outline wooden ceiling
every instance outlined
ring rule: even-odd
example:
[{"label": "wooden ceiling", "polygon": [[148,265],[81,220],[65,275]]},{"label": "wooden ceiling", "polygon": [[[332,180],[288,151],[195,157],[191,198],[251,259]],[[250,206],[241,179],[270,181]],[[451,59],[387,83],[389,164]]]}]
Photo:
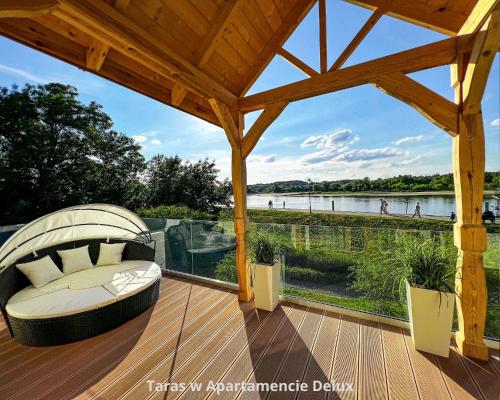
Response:
[{"label": "wooden ceiling", "polygon": [[[286,58],[295,57],[282,49],[283,44],[314,5],[316,0],[71,0],[1,0],[0,5],[0,34],[8,37],[153,98],[211,122],[219,123],[207,99],[216,98],[233,109],[277,53]],[[478,0],[348,0],[354,4],[375,10],[381,10],[386,14],[451,35],[457,35]],[[315,70],[309,70],[311,76]]]}]

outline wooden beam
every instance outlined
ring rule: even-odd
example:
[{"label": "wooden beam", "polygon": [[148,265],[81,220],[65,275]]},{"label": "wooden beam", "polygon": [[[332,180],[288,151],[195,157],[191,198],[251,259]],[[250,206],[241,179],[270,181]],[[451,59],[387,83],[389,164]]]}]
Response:
[{"label": "wooden beam", "polygon": [[477,32],[484,24],[486,20],[495,8],[498,9],[499,5],[499,0],[479,0],[473,9],[460,29],[459,34],[467,34]]},{"label": "wooden beam", "polygon": [[104,62],[106,57],[109,50],[109,46],[94,38],[91,38],[89,42],[88,47],[84,50],[86,50],[86,67],[91,70],[96,71],[96,72],[100,70]]},{"label": "wooden beam", "polygon": [[0,18],[29,18],[50,13],[58,6],[57,0],[2,0],[0,3]]},{"label": "wooden beam", "polygon": [[232,153],[232,181],[234,204],[234,228],[236,235],[236,265],[239,287],[239,299],[242,301],[250,301],[253,297],[253,293],[250,284],[250,267],[247,252],[246,238],[248,227],[246,192],[247,184],[246,162],[242,152],[242,146],[244,121],[242,113],[237,113],[236,118],[232,116],[231,111],[227,106],[216,99],[210,99],[209,101],[213,109],[225,131],[231,145]]},{"label": "wooden beam", "polygon": [[400,72],[377,77],[371,82],[378,88],[384,92],[406,103],[415,109],[433,123],[453,136],[457,136],[458,130],[457,126],[458,110],[457,105],[408,77],[404,74]]},{"label": "wooden beam", "polygon": [[500,44],[499,17],[500,12],[497,8],[491,15],[483,25],[477,34],[474,43],[468,64],[463,84],[463,112],[465,115],[478,113],[481,108],[481,102],[485,89],[489,73],[495,56]]},{"label": "wooden beam", "polygon": [[239,101],[240,111],[249,112],[264,108],[269,104],[282,101],[291,102],[369,83],[376,77],[397,72],[408,73],[443,65],[448,65],[456,58],[456,48],[459,43],[466,49],[470,48],[472,44],[471,36],[467,35],[460,37],[454,37],[366,62],[334,71],[242,98]]},{"label": "wooden beam", "polygon": [[[107,54],[109,50],[109,46],[103,43],[99,40],[95,38],[90,38],[89,44],[86,49],[86,65],[88,69],[98,72],[101,68],[106,58]],[[124,12],[128,6],[130,0],[115,0],[115,4],[114,6],[118,11]]]},{"label": "wooden beam", "polygon": [[383,9],[376,9],[344,50],[333,64],[329,71],[333,71],[339,69],[347,60],[375,25],[384,14]]},{"label": "wooden beam", "polygon": [[285,108],[288,104],[284,102],[272,104],[266,107],[258,118],[254,123],[247,133],[243,138],[242,143],[242,156],[246,159],[256,145],[258,141],[267,128],[272,124]]},{"label": "wooden beam", "polygon": [[172,80],[207,98],[217,98],[234,108],[237,103],[237,98],[225,88],[216,82],[202,71],[177,54],[162,41],[135,23],[106,3],[98,0],[89,0],[82,2],[75,0],[60,0],[60,7],[54,11],[57,16],[81,30],[111,47]]},{"label": "wooden beam", "polygon": [[238,4],[238,0],[227,0],[221,11],[218,12],[216,18],[211,24],[210,31],[206,34],[200,47],[199,53],[197,61],[197,65],[201,66],[207,63],[214,50],[222,38],[224,34],[227,25],[236,11]]},{"label": "wooden beam", "polygon": [[366,8],[373,9],[380,8],[385,10],[386,14],[405,21],[449,35],[456,35],[466,18],[461,12],[453,10],[451,7],[447,7],[446,2],[439,1],[434,4],[427,4],[430,2],[420,1],[398,0],[343,0]]},{"label": "wooden beam", "polygon": [[311,77],[314,76],[319,75],[318,72],[308,65],[283,48],[282,48],[278,50],[277,54],[279,55],[289,62],[294,66],[306,74]]},{"label": "wooden beam", "polygon": [[294,30],[297,27],[313,6],[316,0],[298,0],[295,6],[290,11],[283,21],[281,25],[274,35],[271,40],[268,41],[265,47],[260,53],[258,61],[252,66],[241,80],[239,84],[238,95],[241,97],[248,91],[272,59],[277,52],[283,45]]},{"label": "wooden beam", "polygon": [[482,223],[482,208],[485,166],[485,153],[484,130],[481,110],[474,114],[463,115],[463,88],[469,56],[459,46],[455,62],[451,65],[452,85],[455,89],[455,102],[458,108],[458,135],[453,138],[452,147],[453,170],[457,216],[457,221],[454,226],[454,244],[458,248],[457,269],[455,287],[459,330],[455,336],[458,349],[463,355],[484,360],[488,360],[488,350],[483,341],[485,327],[487,304],[487,292],[483,260],[482,256],[487,247],[487,236],[486,229]]},{"label": "wooden beam", "polygon": [[319,0],[318,4],[319,18],[320,51],[320,67],[321,73],[327,72],[328,68],[327,63],[328,65],[327,54],[327,24],[326,19],[327,21],[326,10],[326,0]]},{"label": "wooden beam", "polygon": [[185,87],[178,85],[180,84],[176,84],[172,87],[171,92],[171,100],[173,105],[176,106],[180,106],[182,103],[187,93],[187,89]]},{"label": "wooden beam", "polygon": [[209,102],[212,108],[225,132],[229,142],[233,148],[239,146],[239,134],[238,127],[235,122],[230,109],[225,104],[220,101],[216,99],[209,99]]}]

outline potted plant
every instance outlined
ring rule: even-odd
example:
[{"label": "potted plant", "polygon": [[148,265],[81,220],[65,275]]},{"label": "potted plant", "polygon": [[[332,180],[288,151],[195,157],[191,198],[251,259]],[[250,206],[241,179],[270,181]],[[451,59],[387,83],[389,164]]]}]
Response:
[{"label": "potted plant", "polygon": [[456,250],[443,246],[438,246],[430,240],[424,240],[408,235],[396,240],[397,245],[389,262],[392,272],[388,275],[394,278],[393,282],[399,288],[400,297],[406,295],[412,340],[416,349],[448,358],[451,337],[455,297],[453,283],[456,272]]},{"label": "potted plant", "polygon": [[252,261],[252,277],[255,300],[255,305],[257,308],[269,311],[273,311],[279,303],[280,274],[281,268],[277,255],[277,249],[276,242],[270,233],[262,230],[256,230],[249,235],[249,243],[250,257]]}]

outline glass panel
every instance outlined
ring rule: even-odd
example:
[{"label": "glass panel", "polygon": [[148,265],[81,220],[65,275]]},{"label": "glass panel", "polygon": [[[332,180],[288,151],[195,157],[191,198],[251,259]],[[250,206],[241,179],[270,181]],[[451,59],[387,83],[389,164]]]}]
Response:
[{"label": "glass panel", "polygon": [[[236,241],[234,235],[229,234],[225,232],[225,224],[211,221],[192,221],[191,224],[192,241],[193,245],[191,250],[189,250],[192,259],[193,271],[194,275],[202,276],[214,279],[228,280],[224,275],[216,277],[216,269],[220,262],[227,264],[227,268],[235,269],[235,265],[231,265],[231,260],[234,260],[234,251],[236,247]],[[219,276],[221,271],[219,267]]]},{"label": "glass panel", "polygon": [[488,234],[488,248],[484,254],[483,258],[484,262],[486,277],[486,281],[488,293],[488,302],[485,335],[491,337],[496,338],[500,338],[500,253],[500,233]]}]

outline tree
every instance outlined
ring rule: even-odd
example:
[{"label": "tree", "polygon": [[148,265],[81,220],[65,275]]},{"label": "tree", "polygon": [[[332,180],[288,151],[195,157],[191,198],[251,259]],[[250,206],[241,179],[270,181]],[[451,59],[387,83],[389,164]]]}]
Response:
[{"label": "tree", "polygon": [[41,215],[72,205],[94,202],[106,202],[134,208],[142,205],[143,187],[139,177],[145,166],[144,159],[140,152],[140,148],[131,138],[112,130],[112,120],[97,103],[83,104],[78,100],[78,92],[74,87],[53,83],[39,86],[27,85],[20,91],[15,85],[10,89],[0,87],[0,194],[2,205],[0,213],[0,224],[27,222]]},{"label": "tree", "polygon": [[179,156],[169,157],[157,155],[148,162],[146,172],[146,201],[149,206],[155,207],[163,205],[184,205],[192,209],[207,212],[213,212],[218,210],[220,206],[226,206],[231,203],[230,198],[231,189],[228,180],[221,182],[217,180],[218,171],[214,162],[207,159],[194,162],[183,162]]}]

